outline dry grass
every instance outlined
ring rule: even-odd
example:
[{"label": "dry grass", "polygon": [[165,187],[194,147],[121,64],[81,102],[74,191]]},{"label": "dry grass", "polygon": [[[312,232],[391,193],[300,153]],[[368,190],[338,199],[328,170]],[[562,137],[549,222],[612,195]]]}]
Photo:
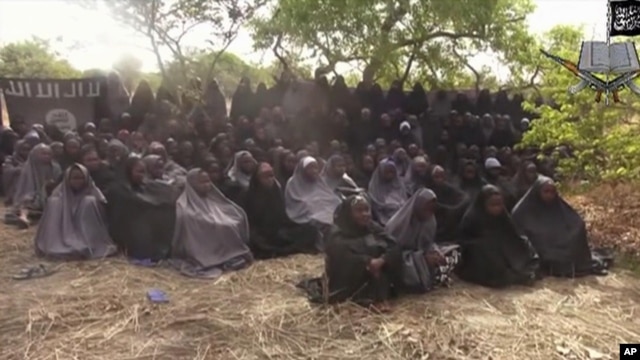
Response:
[{"label": "dry grass", "polygon": [[[351,305],[328,308],[312,306],[293,285],[304,276],[319,274],[322,268],[322,258],[307,256],[261,262],[244,271],[226,275],[217,282],[184,278],[169,269],[152,269],[133,267],[119,258],[103,261],[49,264],[59,272],[47,278],[20,282],[9,279],[12,272],[39,261],[32,254],[33,230],[19,231],[0,226],[0,266],[4,273],[0,281],[0,359],[115,359],[385,359],[545,359],[617,359],[618,343],[640,340],[640,319],[636,313],[640,299],[640,281],[620,271],[603,278],[592,277],[578,280],[547,279],[533,288],[520,287],[502,291],[490,290],[461,283],[424,296],[404,298],[395,303],[391,315],[375,315]],[[170,295],[170,304],[153,305],[144,298],[149,288],[160,288]]]}]

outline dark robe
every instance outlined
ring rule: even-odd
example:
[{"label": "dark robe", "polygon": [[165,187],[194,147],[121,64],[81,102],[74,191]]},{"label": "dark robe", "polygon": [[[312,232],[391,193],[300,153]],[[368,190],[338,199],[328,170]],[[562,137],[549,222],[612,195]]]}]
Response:
[{"label": "dark robe", "polygon": [[501,193],[499,189],[492,185],[488,185],[483,188],[465,214],[461,222],[457,239],[462,251],[462,261],[457,270],[458,276],[466,281],[490,287],[504,287],[517,284],[529,284],[533,282],[538,264],[538,256],[528,240],[519,234],[509,214],[505,210],[500,216],[491,216],[485,209],[486,202],[492,195]]},{"label": "dark robe", "polygon": [[131,116],[131,130],[137,130],[140,125],[144,122],[146,114],[152,110],[155,101],[153,92],[150,86],[146,80],[142,80],[137,86],[132,98],[130,107],[128,112]]},{"label": "dark robe", "polygon": [[254,98],[255,96],[252,91],[248,82],[246,84],[240,83],[233,96],[231,106],[230,113],[230,117],[232,121],[236,121],[239,117],[243,115],[247,117],[252,120],[257,115],[254,102],[255,102]]},{"label": "dark robe", "polygon": [[491,114],[493,111],[493,101],[490,93],[488,89],[484,89],[480,91],[480,92],[476,101],[476,115],[482,116],[486,114]]},{"label": "dark robe", "polygon": [[436,241],[439,243],[451,242],[455,240],[456,232],[457,227],[469,203],[469,199],[466,193],[449,183],[446,182],[440,185],[430,184],[428,187],[437,195],[437,206],[435,214],[438,225],[436,236]]},{"label": "dark robe", "polygon": [[423,87],[420,83],[416,83],[406,99],[405,109],[405,113],[411,114],[417,116],[419,116],[427,111],[429,104],[427,99],[427,95]]},{"label": "dark robe", "polygon": [[406,102],[405,95],[402,88],[402,84],[399,80],[395,80],[392,84],[387,94],[386,99],[386,111],[390,111],[403,108]]},{"label": "dark robe", "polygon": [[[385,234],[383,229],[374,225],[365,228],[361,228],[355,225],[351,216],[351,204],[354,197],[350,196],[336,210],[336,227],[332,232],[325,246],[325,268],[328,281],[329,299],[330,303],[340,302],[348,300],[364,305],[380,302],[390,298],[393,284],[398,282],[401,270],[401,253],[399,247]],[[381,257],[385,260],[385,264],[378,278],[373,277],[367,268],[371,260]]]},{"label": "dark robe", "polygon": [[563,199],[559,195],[550,203],[545,203],[540,196],[540,191],[543,185],[548,183],[553,184],[552,180],[546,177],[539,177],[531,188],[514,209],[512,214],[513,220],[520,231],[528,237],[540,258],[542,272],[547,275],[566,277],[575,277],[593,274],[592,255],[588,244],[586,224],[578,213]]},{"label": "dark robe", "polygon": [[297,224],[290,220],[286,213],[283,192],[280,184],[276,182],[272,188],[264,188],[259,182],[254,172],[247,192],[243,206],[248,217],[250,228],[250,248],[256,259],[265,259],[290,255],[300,253],[316,253],[317,249],[315,245],[320,235],[313,226]]},{"label": "dark robe", "polygon": [[468,112],[473,113],[477,112],[476,111],[473,105],[469,99],[468,96],[462,93],[458,93],[455,99],[452,103],[452,109],[456,111],[460,114],[464,114]]},{"label": "dark robe", "polygon": [[88,171],[95,184],[102,192],[106,192],[109,187],[116,181],[116,172],[107,165],[102,163],[98,169],[93,171]]},{"label": "dark robe", "polygon": [[169,196],[155,191],[152,186],[149,190],[146,186],[134,187],[126,181],[119,181],[112,184],[105,194],[107,199],[107,215],[110,235],[127,256],[134,259],[148,259],[152,261],[157,261],[167,258],[170,252],[175,223],[175,196]]}]

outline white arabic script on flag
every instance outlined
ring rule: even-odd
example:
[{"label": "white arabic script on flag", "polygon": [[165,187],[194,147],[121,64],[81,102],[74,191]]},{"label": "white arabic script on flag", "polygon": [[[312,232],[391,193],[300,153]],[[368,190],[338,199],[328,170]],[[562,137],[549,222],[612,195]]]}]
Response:
[{"label": "white arabic script on flag", "polygon": [[621,32],[627,32],[635,30],[640,28],[640,5],[630,5],[617,7],[614,10],[612,26],[614,30]]}]

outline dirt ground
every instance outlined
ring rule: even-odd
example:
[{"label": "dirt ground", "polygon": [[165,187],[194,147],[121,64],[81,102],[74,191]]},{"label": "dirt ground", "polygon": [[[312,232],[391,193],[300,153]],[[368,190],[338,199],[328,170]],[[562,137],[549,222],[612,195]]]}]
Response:
[{"label": "dirt ground", "polygon": [[[640,341],[640,318],[636,315],[640,298],[640,280],[624,270],[616,269],[608,277],[592,277],[576,280],[546,279],[532,288],[520,287],[498,291],[456,282],[452,288],[439,290],[427,295],[404,298],[394,303],[394,312],[386,315],[376,315],[351,305],[328,308],[311,305],[295,287],[295,283],[306,276],[321,274],[322,257],[302,256],[256,263],[249,269],[225,276],[216,282],[183,278],[170,269],[152,269],[135,267],[118,258],[102,261],[48,264],[58,272],[47,278],[19,282],[10,279],[11,274],[23,267],[43,262],[33,255],[33,230],[21,231],[0,226],[0,360],[9,359],[118,359],[408,359],[617,359],[619,343]],[[590,222],[597,242],[615,245],[634,242],[638,219],[629,208],[638,197],[625,195],[612,203],[610,195],[631,189],[609,189],[610,194],[601,189],[572,200]],[[162,289],[170,296],[170,303],[161,305],[150,304],[144,295],[151,288]]]}]

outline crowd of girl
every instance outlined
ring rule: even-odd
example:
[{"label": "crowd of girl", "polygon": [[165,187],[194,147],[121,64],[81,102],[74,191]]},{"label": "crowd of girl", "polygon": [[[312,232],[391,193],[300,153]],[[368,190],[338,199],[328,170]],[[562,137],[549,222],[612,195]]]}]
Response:
[{"label": "crowd of girl", "polygon": [[314,126],[325,129],[318,133],[301,131],[295,120],[285,117],[281,108],[255,93],[244,78],[234,96],[229,119],[225,108],[214,111],[196,107],[161,118],[172,105],[170,96],[160,92],[147,112],[133,111],[63,134],[51,128],[15,121],[1,134],[0,141],[5,157],[2,174],[6,203],[5,222],[25,229],[39,221],[35,242],[36,253],[51,259],[97,259],[121,253],[136,263],[154,264],[164,260],[186,276],[213,278],[249,266],[255,260],[301,253],[325,253],[329,293],[321,295],[331,302],[348,300],[377,305],[402,292],[425,292],[449,282],[453,271],[463,280],[492,287],[534,283],[542,275],[575,277],[601,271],[607,266],[592,259],[584,221],[556,191],[551,160],[528,149],[514,151],[513,146],[530,123],[526,118],[514,122],[511,116],[522,116],[522,109],[508,108],[501,114],[496,102],[483,95],[463,114],[464,99],[458,96],[443,115],[438,103],[430,107],[419,83],[407,97],[395,87],[373,103],[375,89],[359,86],[355,93],[333,97],[331,117]]}]

